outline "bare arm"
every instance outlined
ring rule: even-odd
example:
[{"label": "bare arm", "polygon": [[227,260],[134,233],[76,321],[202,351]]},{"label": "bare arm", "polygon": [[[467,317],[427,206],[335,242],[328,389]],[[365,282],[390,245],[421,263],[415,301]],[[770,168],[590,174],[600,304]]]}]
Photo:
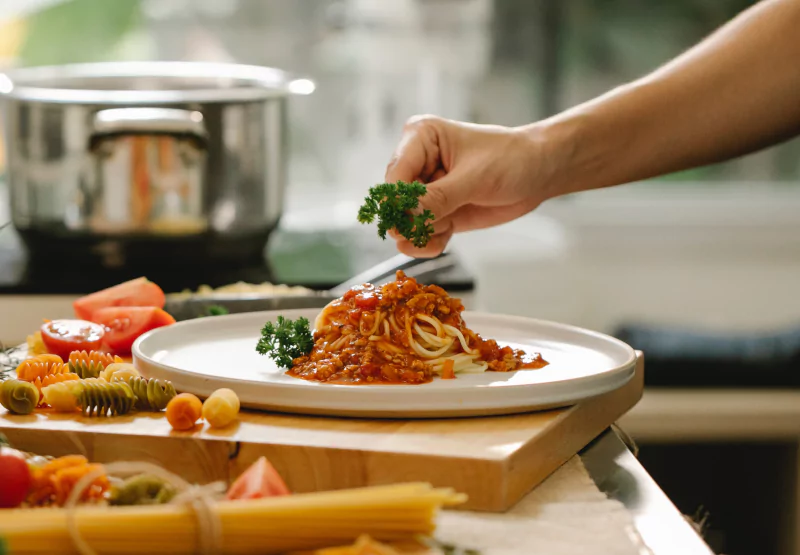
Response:
[{"label": "bare arm", "polygon": [[386,173],[387,181],[419,179],[428,183],[428,192],[419,202],[435,215],[433,240],[424,248],[419,250],[401,237],[395,236],[399,250],[413,256],[434,256],[444,249],[452,234],[502,224],[528,213],[549,198],[578,191],[622,184],[731,158],[768,146],[800,132],[800,0],[765,0],[746,11],[691,50],[649,75],[544,121],[518,128],[467,124],[429,116],[411,118]]},{"label": "bare arm", "polygon": [[697,46],[648,76],[545,121],[527,127],[531,137],[540,140],[544,137],[560,150],[559,162],[551,176],[549,196],[625,183],[732,158],[773,144],[800,132],[800,0],[766,0],[741,14]]}]

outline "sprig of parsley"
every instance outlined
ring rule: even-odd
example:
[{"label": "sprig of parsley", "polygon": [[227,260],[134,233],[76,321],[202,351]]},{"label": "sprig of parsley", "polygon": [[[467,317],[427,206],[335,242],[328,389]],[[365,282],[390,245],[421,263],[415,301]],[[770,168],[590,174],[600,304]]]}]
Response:
[{"label": "sprig of parsley", "polygon": [[369,192],[358,212],[358,221],[364,224],[371,223],[377,218],[379,236],[384,240],[388,231],[393,228],[401,235],[410,241],[417,247],[424,247],[428,242],[434,231],[432,222],[435,218],[431,211],[426,209],[419,214],[414,215],[409,212],[419,207],[419,198],[427,193],[426,185],[417,181],[410,183],[399,181],[395,183],[383,183],[370,188]]},{"label": "sprig of parsley", "polygon": [[308,319],[301,317],[294,321],[286,319],[282,316],[278,316],[275,324],[267,322],[261,330],[261,337],[256,346],[256,350],[259,354],[271,356],[280,367],[291,368],[293,360],[311,352],[314,343]]}]

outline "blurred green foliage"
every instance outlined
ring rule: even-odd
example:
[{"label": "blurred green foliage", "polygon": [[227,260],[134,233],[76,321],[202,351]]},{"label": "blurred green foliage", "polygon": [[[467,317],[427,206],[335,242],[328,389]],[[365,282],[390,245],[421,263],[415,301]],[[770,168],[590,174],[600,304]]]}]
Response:
[{"label": "blurred green foliage", "polygon": [[104,61],[112,59],[114,55],[114,49],[125,36],[141,22],[140,0],[71,0],[50,6],[27,17],[27,28],[19,59],[20,64],[25,66]]}]

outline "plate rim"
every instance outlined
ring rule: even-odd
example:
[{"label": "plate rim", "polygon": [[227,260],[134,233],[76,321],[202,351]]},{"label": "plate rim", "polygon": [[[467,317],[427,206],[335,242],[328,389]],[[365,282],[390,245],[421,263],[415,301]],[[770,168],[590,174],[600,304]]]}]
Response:
[{"label": "plate rim", "polygon": [[[485,384],[453,383],[446,391],[456,394],[469,395],[482,390],[497,390],[514,391],[518,400],[503,403],[501,408],[494,406],[476,406],[462,409],[410,406],[401,414],[409,418],[442,415],[468,416],[472,414],[507,414],[536,411],[561,406],[571,406],[583,400],[621,388],[633,378],[637,357],[636,351],[628,344],[607,334],[569,324],[515,315],[497,314],[479,311],[464,311],[464,317],[467,322],[473,316],[490,325],[512,326],[516,323],[526,326],[546,327],[556,332],[572,333],[610,344],[627,353],[626,360],[600,373],[581,378],[586,393],[573,395],[557,394],[550,390],[567,387],[569,379],[540,383],[517,384],[508,388],[496,388]],[[319,395],[319,386],[328,393],[327,405],[340,408],[324,408],[325,402],[311,402],[307,399],[294,400],[286,404],[271,402],[242,402],[242,406],[266,410],[307,414],[321,414],[353,416],[398,417],[398,409],[364,408],[345,408],[341,397],[359,395],[367,402],[378,404],[376,398],[391,400],[407,394],[410,387],[419,392],[417,400],[422,401],[445,392],[442,388],[429,389],[417,384],[382,384],[362,385],[311,383],[286,383],[208,376],[200,373],[173,367],[154,360],[142,352],[142,345],[157,334],[167,333],[179,325],[183,330],[208,325],[206,318],[196,318],[149,331],[135,340],[132,350],[133,364],[146,367],[149,374],[167,374],[175,377],[165,377],[178,385],[177,376],[182,380],[207,382],[215,379],[224,381],[217,387],[230,387],[232,382],[242,387],[253,386],[267,388],[276,396],[291,392],[301,395]],[[316,308],[296,308],[298,309],[273,310],[214,316],[214,322],[261,319],[265,322],[278,316],[295,317],[321,310]],[[199,396],[206,397],[212,389],[193,385],[189,387]],[[543,400],[526,403],[522,401],[533,390]],[[205,388],[207,393],[196,393]],[[491,398],[498,393],[487,393]],[[569,400],[558,400],[565,397]]]}]

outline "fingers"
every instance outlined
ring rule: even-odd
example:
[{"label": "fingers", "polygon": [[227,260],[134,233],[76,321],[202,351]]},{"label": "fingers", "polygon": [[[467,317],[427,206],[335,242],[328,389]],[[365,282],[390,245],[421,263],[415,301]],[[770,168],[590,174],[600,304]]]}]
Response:
[{"label": "fingers", "polygon": [[522,216],[533,210],[539,203],[527,202],[516,203],[506,206],[488,207],[469,204],[461,207],[448,218],[453,232],[458,233],[487,228],[509,222]]},{"label": "fingers", "polygon": [[417,258],[432,258],[437,256],[442,253],[453,234],[452,227],[444,233],[432,237],[425,247],[419,248],[415,247],[411,242],[401,237],[397,242],[397,247],[398,251],[409,256]]},{"label": "fingers", "polygon": [[400,180],[408,182],[419,180],[426,182],[431,178],[440,166],[440,155],[438,125],[441,120],[433,116],[416,116],[408,121],[404,127],[401,139],[387,167],[385,177],[386,181],[391,183]]},{"label": "fingers", "polygon": [[434,221],[434,234],[426,246],[418,249],[409,241],[402,237],[393,230],[389,234],[395,239],[398,251],[409,256],[420,258],[432,258],[442,253],[454,233],[458,233],[491,227],[505,223],[520,217],[530,212],[536,207],[537,203],[531,202],[527,203],[519,203],[502,207],[488,207],[473,205],[462,206],[447,218]]}]

